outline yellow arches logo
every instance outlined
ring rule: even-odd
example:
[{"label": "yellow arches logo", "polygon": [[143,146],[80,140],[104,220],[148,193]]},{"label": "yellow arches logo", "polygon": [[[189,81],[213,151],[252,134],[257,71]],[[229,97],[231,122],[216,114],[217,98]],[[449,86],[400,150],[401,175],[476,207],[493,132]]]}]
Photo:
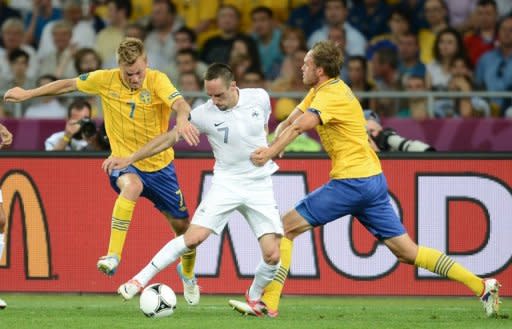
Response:
[{"label": "yellow arches logo", "polygon": [[23,232],[25,268],[25,275],[27,279],[51,279],[51,259],[49,234],[46,215],[43,204],[36,185],[32,179],[26,172],[18,170],[13,170],[6,173],[2,178],[0,184],[3,196],[3,205],[6,215],[7,220],[5,232],[5,251],[3,255],[0,255],[0,267],[10,267],[11,243],[12,236],[10,227],[12,226],[16,202],[19,202]]}]

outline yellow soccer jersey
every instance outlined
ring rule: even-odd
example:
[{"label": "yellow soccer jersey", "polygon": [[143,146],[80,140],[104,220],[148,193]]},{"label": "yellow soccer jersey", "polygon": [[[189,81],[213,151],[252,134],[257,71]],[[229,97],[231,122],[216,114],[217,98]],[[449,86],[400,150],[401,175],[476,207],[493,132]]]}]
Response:
[{"label": "yellow soccer jersey", "polygon": [[366,129],[366,123],[361,106],[349,87],[342,81],[338,79],[330,79],[317,88],[312,88],[298,107],[303,113],[309,109],[318,111],[321,122],[316,128],[321,140],[322,144],[332,161],[330,176],[332,179],[361,178],[376,175],[382,172],[379,159],[370,146]]},{"label": "yellow soccer jersey", "polygon": [[[88,94],[100,95],[101,99],[106,130],[110,143],[113,156],[127,156],[136,151],[151,140],[163,133],[167,132],[170,118],[172,104],[178,99],[182,97],[165,74],[155,70],[147,69],[145,79],[141,88],[133,91],[122,82],[119,68],[110,70],[100,70],[81,75],[76,79],[78,90]],[[174,158],[174,152],[171,148],[149,158],[139,161],[134,164],[140,170],[150,172],[160,170],[169,164]]]}]

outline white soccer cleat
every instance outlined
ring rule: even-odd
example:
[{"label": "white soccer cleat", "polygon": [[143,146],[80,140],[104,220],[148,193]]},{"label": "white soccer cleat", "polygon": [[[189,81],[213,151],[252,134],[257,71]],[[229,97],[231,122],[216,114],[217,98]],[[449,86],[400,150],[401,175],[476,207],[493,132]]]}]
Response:
[{"label": "white soccer cleat", "polygon": [[7,306],[7,304],[4,300],[0,299],[0,309],[5,309]]},{"label": "white soccer cleat", "polygon": [[129,300],[131,299],[140,292],[142,291],[143,287],[137,280],[133,279],[132,279],[127,282],[123,284],[118,288],[117,292],[122,296],[124,300]]},{"label": "white soccer cleat", "polygon": [[483,304],[484,309],[487,316],[489,317],[498,315],[500,305],[499,290],[501,284],[495,279],[484,279],[484,291],[480,299]]},{"label": "white soccer cleat", "polygon": [[[266,304],[260,300],[250,300],[248,290],[245,295],[246,302],[242,302],[235,300],[229,300],[229,304],[233,309],[237,311],[243,315],[251,315],[259,317],[266,316],[268,312]],[[268,315],[271,317],[277,317],[277,311],[275,315]]]},{"label": "white soccer cleat", "polygon": [[232,309],[237,311],[243,315],[250,315],[257,316],[253,309],[247,304],[247,303],[236,300],[229,300],[228,302]]},{"label": "white soccer cleat", "polygon": [[179,263],[176,268],[179,276],[182,281],[184,290],[183,292],[184,298],[189,305],[193,306],[199,304],[200,298],[200,289],[197,283],[195,276],[191,279],[185,277],[182,271],[182,265],[183,264]]},{"label": "white soccer cleat", "polygon": [[118,257],[114,255],[110,256],[106,256],[101,256],[97,263],[97,267],[99,271],[109,276],[110,276],[114,275],[116,271],[119,264],[119,259]]}]

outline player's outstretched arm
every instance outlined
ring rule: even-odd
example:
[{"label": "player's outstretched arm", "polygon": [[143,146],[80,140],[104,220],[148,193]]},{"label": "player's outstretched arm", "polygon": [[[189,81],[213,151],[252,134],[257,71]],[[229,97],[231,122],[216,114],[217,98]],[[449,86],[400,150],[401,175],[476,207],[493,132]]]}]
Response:
[{"label": "player's outstretched arm", "polygon": [[176,120],[176,127],[178,136],[183,138],[189,145],[193,146],[197,146],[199,143],[199,132],[197,128],[191,124],[189,120],[190,114],[191,109],[187,102],[183,99],[178,99],[173,103],[172,108],[177,113]]},{"label": "player's outstretched arm", "polygon": [[176,128],[155,138],[146,144],[140,149],[131,155],[127,157],[110,157],[104,161],[102,165],[102,169],[109,174],[110,174],[112,170],[118,169],[122,169],[136,162],[152,156],[161,152],[173,146],[179,139]]},{"label": "player's outstretched arm", "polygon": [[4,148],[10,146],[13,140],[13,136],[12,135],[6,127],[2,124],[0,124],[0,136],[1,140],[0,144],[0,148]]},{"label": "player's outstretched arm", "polygon": [[77,90],[76,81],[75,77],[72,79],[68,79],[58,80],[34,89],[30,89],[26,90],[22,88],[18,87],[11,88],[5,93],[4,98],[4,102],[21,102],[35,97],[53,95],[57,95],[75,91]]},{"label": "player's outstretched arm", "polygon": [[299,115],[296,120],[282,131],[278,138],[276,138],[272,145],[267,148],[265,147],[256,149],[251,155],[251,161],[257,166],[262,166],[269,160],[276,157],[278,155],[298,136],[304,132],[311,129],[320,123],[320,119],[317,115],[310,112],[306,112]]}]

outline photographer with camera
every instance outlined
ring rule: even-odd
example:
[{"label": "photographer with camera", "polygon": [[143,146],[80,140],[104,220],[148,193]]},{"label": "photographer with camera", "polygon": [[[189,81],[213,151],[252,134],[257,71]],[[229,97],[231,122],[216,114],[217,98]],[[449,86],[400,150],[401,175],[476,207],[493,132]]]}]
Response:
[{"label": "photographer with camera", "polygon": [[431,152],[436,150],[433,147],[421,141],[408,139],[397,134],[395,130],[391,128],[383,128],[380,123],[380,119],[376,113],[370,110],[364,110],[365,119],[367,120],[367,131],[369,136],[369,140],[372,147],[376,152],[387,151],[412,152]]},{"label": "photographer with camera", "polygon": [[80,99],[74,101],[68,108],[68,119],[66,123],[64,131],[57,132],[51,135],[45,142],[45,150],[50,151],[66,151],[70,150],[77,151],[85,149],[88,145],[88,140],[97,134],[96,124],[90,119],[91,111],[91,105],[86,101]]}]

